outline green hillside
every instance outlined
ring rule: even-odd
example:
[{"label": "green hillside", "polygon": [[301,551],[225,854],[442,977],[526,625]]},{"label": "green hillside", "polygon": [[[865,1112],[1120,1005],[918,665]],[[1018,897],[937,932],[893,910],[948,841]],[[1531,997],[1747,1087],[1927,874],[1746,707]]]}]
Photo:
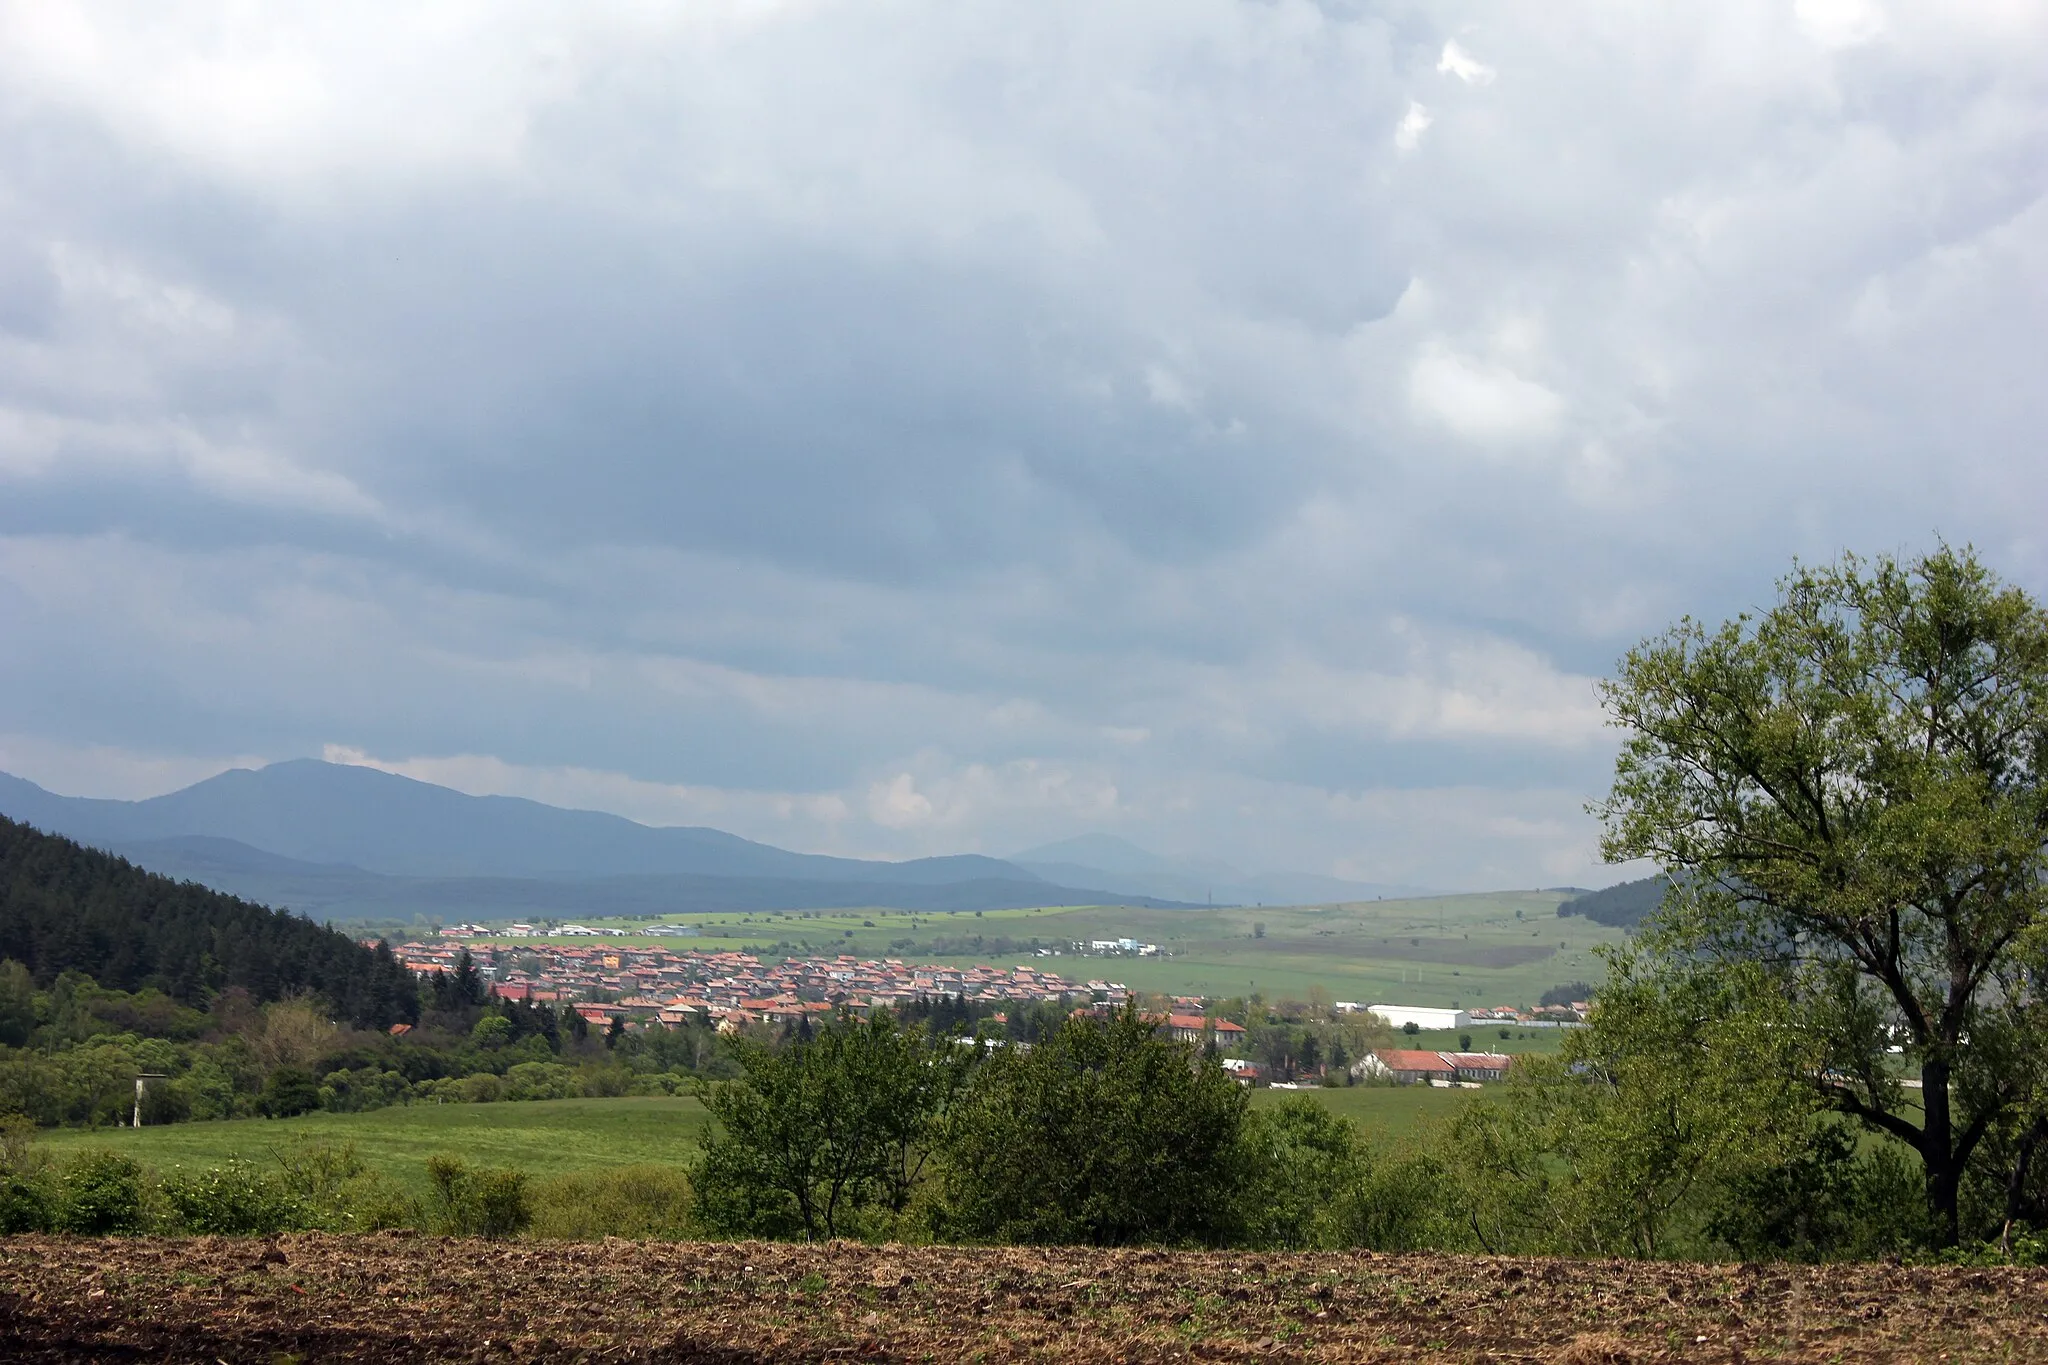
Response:
[{"label": "green hillside", "polygon": [[239,987],[261,1002],[309,991],[325,996],[340,1017],[363,1027],[378,1028],[419,1015],[414,982],[386,948],[368,949],[343,933],[197,885],[150,873],[120,858],[0,816],[0,959],[22,962],[37,985],[47,987],[65,972],[83,972],[105,987],[122,991],[157,990],[186,1006],[202,1005],[220,990]]}]

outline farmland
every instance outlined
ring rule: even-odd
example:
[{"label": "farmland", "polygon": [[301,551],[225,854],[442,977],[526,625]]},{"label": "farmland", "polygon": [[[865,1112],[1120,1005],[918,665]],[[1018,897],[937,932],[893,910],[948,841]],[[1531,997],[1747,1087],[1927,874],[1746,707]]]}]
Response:
[{"label": "farmland", "polygon": [[1445,1005],[1532,1004],[1557,983],[1601,979],[1597,947],[1622,941],[1622,931],[1555,913],[1563,893],[1543,891],[1506,892],[1314,906],[1168,910],[1129,907],[1043,908],[936,914],[859,910],[664,917],[659,922],[590,920],[587,926],[608,937],[642,933],[658,926],[688,929],[660,940],[681,947],[850,953],[860,957],[960,963],[1021,960],[1027,944],[1128,937],[1160,945],[1158,957],[1058,957],[1051,966],[1072,979],[1110,978],[1142,990],[1223,998],[1259,993],[1269,1000],[1306,997],[1318,986],[1340,999]]},{"label": "farmland", "polygon": [[719,1362],[729,1365],[790,1361],[1552,1361],[1583,1365],[1646,1361],[2003,1361],[2048,1355],[2048,1270],[1896,1267],[1711,1265],[1342,1253],[1266,1254],[737,1243],[518,1244],[311,1234],[262,1243],[230,1239],[98,1241],[25,1237],[0,1241],[0,1344],[15,1361],[99,1359]]}]

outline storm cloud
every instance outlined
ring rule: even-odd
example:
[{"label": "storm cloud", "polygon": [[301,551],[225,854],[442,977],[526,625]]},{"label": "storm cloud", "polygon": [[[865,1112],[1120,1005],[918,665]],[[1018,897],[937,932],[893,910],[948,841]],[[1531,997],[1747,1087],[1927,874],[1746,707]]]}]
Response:
[{"label": "storm cloud", "polygon": [[1762,603],[1792,559],[1971,540],[2012,579],[2046,589],[2043,332],[2048,318],[2048,14],[2029,4],[1440,5],[696,0],[614,6],[76,4],[31,0],[0,12],[0,767],[77,795],[149,795],[235,764],[322,753],[440,781],[845,854],[996,853],[1095,828],[1168,852],[1438,887],[1605,882],[1584,803],[1603,791],[1614,748],[1592,688],[1624,648],[1683,613],[1713,618]]}]

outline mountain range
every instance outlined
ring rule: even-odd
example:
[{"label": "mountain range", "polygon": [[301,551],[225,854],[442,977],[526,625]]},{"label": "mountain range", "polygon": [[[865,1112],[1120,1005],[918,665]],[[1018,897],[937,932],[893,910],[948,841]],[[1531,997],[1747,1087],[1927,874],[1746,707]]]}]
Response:
[{"label": "mountain range", "polygon": [[336,922],[593,917],[710,910],[748,911],[866,907],[936,911],[1066,904],[1199,905],[1367,898],[1407,890],[1292,873],[1250,877],[1220,864],[1181,864],[1105,834],[1081,836],[1006,860],[970,854],[892,862],[796,853],[709,828],[648,826],[608,813],[563,809],[515,797],[475,796],[371,768],[305,759],[225,772],[173,793],[138,801],[67,797],[0,773],[0,814],[119,854],[146,869]]}]

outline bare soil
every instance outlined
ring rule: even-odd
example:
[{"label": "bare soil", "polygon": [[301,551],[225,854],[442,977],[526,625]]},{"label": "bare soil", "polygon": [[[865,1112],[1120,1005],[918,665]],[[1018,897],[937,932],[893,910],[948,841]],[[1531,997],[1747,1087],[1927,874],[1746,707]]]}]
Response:
[{"label": "bare soil", "polygon": [[476,1242],[385,1234],[244,1239],[0,1239],[0,1361],[674,1361],[744,1365],[788,1361],[1469,1361],[1609,1365],[1653,1360],[1867,1362],[2048,1360],[2048,1271],[1859,1266],[1714,1266],[1409,1255],[1191,1253],[754,1244]]}]

